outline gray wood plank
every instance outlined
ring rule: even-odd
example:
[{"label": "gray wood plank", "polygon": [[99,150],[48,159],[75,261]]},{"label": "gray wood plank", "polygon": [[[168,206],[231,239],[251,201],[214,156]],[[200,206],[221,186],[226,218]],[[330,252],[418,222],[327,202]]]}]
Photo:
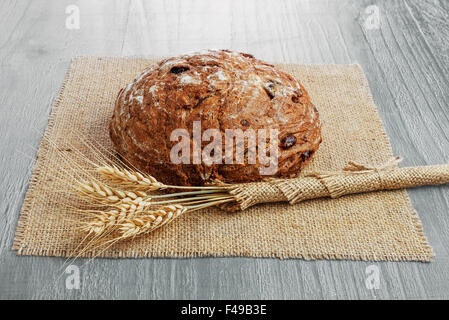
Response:
[{"label": "gray wood plank", "polygon": [[[422,188],[408,192],[422,220],[425,232],[437,255],[434,261],[428,264],[414,263],[285,260],[240,258],[81,260],[74,261],[81,269],[81,290],[67,290],[65,286],[64,258],[20,257],[10,250],[18,217],[39,143],[53,103],[72,57],[82,55],[111,55],[166,56],[203,48],[227,48],[249,52],[263,59],[278,62],[315,63],[359,63],[364,69],[395,153],[405,158],[404,165],[449,163],[449,113],[448,46],[449,30],[447,1],[383,1],[379,0],[307,1],[232,0],[228,1],[160,1],[30,1],[1,1],[0,4],[0,161],[0,298],[59,299],[119,298],[126,299],[225,299],[229,298],[254,299],[284,298],[289,299],[356,299],[449,298],[449,258],[447,246],[449,239],[449,187]],[[75,3],[81,10],[80,30],[65,29],[65,7]],[[379,268],[381,281],[379,290],[370,290],[365,287],[366,267],[374,265]],[[375,4],[379,9],[381,25],[379,29],[365,29],[367,14],[364,9]]]}]

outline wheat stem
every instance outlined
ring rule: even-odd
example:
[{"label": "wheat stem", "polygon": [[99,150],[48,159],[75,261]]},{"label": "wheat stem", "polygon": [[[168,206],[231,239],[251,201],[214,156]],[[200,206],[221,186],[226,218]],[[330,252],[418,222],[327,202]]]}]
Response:
[{"label": "wheat stem", "polygon": [[210,194],[213,194],[219,192],[223,192],[223,190],[219,189],[215,189],[213,190],[194,191],[188,192],[173,193],[169,194],[159,195],[152,196],[152,199],[168,198],[175,197],[190,195]]},{"label": "wheat stem", "polygon": [[228,202],[235,201],[234,197],[231,197],[227,199],[210,202],[206,204],[191,206],[186,207],[189,211],[190,212],[191,212],[209,207],[218,205],[224,203]]},{"label": "wheat stem", "polygon": [[168,204],[173,203],[177,203],[181,202],[183,204],[192,200],[194,201],[197,200],[208,200],[208,201],[223,197],[224,196],[230,197],[229,195],[225,194],[217,194],[219,193],[211,195],[204,196],[200,196],[184,198],[176,199],[172,199],[163,201],[151,202],[151,204],[155,205]]},{"label": "wheat stem", "polygon": [[198,189],[202,190],[213,189],[226,189],[230,187],[226,186],[184,186],[168,185],[164,185],[168,188],[179,189]]}]

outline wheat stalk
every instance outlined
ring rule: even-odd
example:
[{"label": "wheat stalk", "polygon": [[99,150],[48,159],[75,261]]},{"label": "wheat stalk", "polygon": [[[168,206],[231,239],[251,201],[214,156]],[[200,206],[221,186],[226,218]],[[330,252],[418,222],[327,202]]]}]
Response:
[{"label": "wheat stalk", "polygon": [[[136,235],[154,230],[155,228],[163,225],[174,219],[190,207],[182,206],[183,205],[196,205],[195,208],[209,203],[213,201],[225,199],[223,193],[217,193],[220,189],[199,190],[160,195],[154,195],[150,197],[148,193],[140,190],[135,190],[145,185],[146,189],[151,188],[155,189],[164,186],[155,179],[150,180],[141,174],[127,169],[119,169],[118,167],[100,166],[97,171],[101,174],[116,182],[120,180],[125,183],[120,184],[121,189],[109,186],[93,179],[88,182],[78,182],[78,190],[80,195],[90,200],[94,200],[100,203],[104,208],[101,210],[81,210],[87,213],[94,211],[95,218],[85,223],[82,229],[89,235],[95,235],[97,238],[109,231],[119,229],[123,231],[126,226],[130,227],[130,223],[135,223],[135,226],[139,226],[139,219],[143,219],[147,223],[141,229],[146,231],[129,230],[121,235],[126,238],[131,235]],[[149,212],[151,206],[164,206]],[[154,198],[159,198],[161,201],[153,202],[148,201]],[[124,190],[131,187],[135,191],[130,191]],[[135,217],[138,215],[142,217]]]},{"label": "wheat stalk", "polygon": [[102,183],[97,181],[92,180],[85,182],[78,182],[78,192],[83,196],[94,199],[107,204],[112,204],[122,202],[136,201],[140,198],[149,198],[147,193],[142,191],[136,191],[134,192],[121,190],[110,187]]},{"label": "wheat stalk", "polygon": [[164,225],[169,223],[182,214],[189,210],[188,208],[178,204],[158,208],[159,209],[149,212],[145,215],[138,217],[126,219],[119,228],[119,230],[123,239],[133,237],[142,234],[151,232],[156,229]]},{"label": "wheat stalk", "polygon": [[149,175],[144,175],[139,172],[131,170],[124,168],[119,168],[116,166],[100,166],[96,169],[99,174],[113,182],[121,185],[130,187],[136,190],[144,190],[151,191],[164,189],[167,187],[162,183],[158,182],[155,178]]},{"label": "wheat stalk", "polygon": [[96,211],[96,217],[85,225],[83,229],[89,234],[94,234],[98,236],[102,234],[106,231],[112,229],[116,227],[126,219],[135,216],[133,215],[144,213],[146,209],[152,205],[152,202],[145,201],[141,198],[137,198],[133,200],[124,200],[115,206],[116,208],[105,211]]},{"label": "wheat stalk", "polygon": [[[78,182],[78,193],[89,201],[96,200],[102,207],[98,210],[92,210],[80,209],[85,213],[94,213],[93,219],[84,223],[82,228],[89,236],[93,236],[91,241],[96,243],[109,234],[114,233],[112,242],[150,232],[172,221],[183,213],[193,211],[223,202],[232,201],[233,197],[227,192],[227,186],[197,186],[193,187],[165,185],[153,177],[115,164],[98,165],[92,162],[97,173],[103,178],[112,183],[114,187],[108,185],[95,179],[92,174],[87,182]],[[148,192],[167,188],[188,190],[175,193],[150,195]]]},{"label": "wheat stalk", "polygon": [[95,219],[86,223],[82,229],[90,235],[92,234],[96,236],[100,235],[104,233],[108,227],[113,227],[116,223],[122,211],[114,210],[103,212],[97,215]]},{"label": "wheat stalk", "polygon": [[[151,196],[147,193],[140,190],[128,191],[114,188],[95,180],[84,182],[79,182],[78,190],[81,196],[98,201],[103,206],[103,210],[94,210],[95,218],[84,225],[83,229],[88,234],[97,237],[104,235],[106,231],[120,230],[121,238],[126,238],[149,232],[170,222],[186,211],[193,211],[223,202],[230,201],[234,198],[221,188],[213,189],[208,188],[191,191]],[[102,166],[100,173],[104,175],[108,172],[108,176],[118,181],[118,176],[126,183],[119,185],[125,188],[138,185],[136,181],[142,181],[141,186],[147,183],[140,179],[143,175],[138,175],[131,179],[132,171],[115,167]],[[148,186],[155,181],[160,185],[155,179],[146,185]],[[91,210],[81,210],[88,214]],[[149,210],[155,206],[160,206],[156,209]],[[158,199],[160,200],[152,202],[148,200]],[[123,174],[117,175],[118,171]]]}]

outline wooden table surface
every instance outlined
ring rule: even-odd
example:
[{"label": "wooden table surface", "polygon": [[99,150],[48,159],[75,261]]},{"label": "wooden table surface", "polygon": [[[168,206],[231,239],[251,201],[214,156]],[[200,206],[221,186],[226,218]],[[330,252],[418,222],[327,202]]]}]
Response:
[{"label": "wooden table surface", "polygon": [[[227,48],[251,53],[262,59],[275,62],[316,63],[359,63],[365,71],[375,100],[395,153],[405,158],[403,166],[449,163],[449,0],[366,1],[278,1],[256,0],[136,1],[12,0],[0,2],[0,291],[0,298],[59,299],[119,298],[124,299],[304,299],[449,298],[449,186],[420,188],[408,192],[422,220],[425,232],[437,255],[431,263],[393,262],[317,261],[240,258],[150,259],[103,259],[74,261],[80,271],[81,289],[67,289],[63,258],[17,256],[11,249],[14,233],[38,146],[52,106],[72,58],[80,55],[137,56],[167,56],[204,48]],[[379,287],[374,289],[366,284],[372,268],[379,270]],[[79,10],[79,29],[73,29],[73,8],[68,5],[75,5]]]}]

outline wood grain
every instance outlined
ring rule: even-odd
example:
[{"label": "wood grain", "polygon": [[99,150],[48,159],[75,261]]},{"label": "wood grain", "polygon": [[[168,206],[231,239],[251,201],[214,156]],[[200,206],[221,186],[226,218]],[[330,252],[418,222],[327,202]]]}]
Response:
[{"label": "wood grain", "polygon": [[[72,57],[82,55],[109,55],[166,56],[203,48],[228,48],[252,53],[260,58],[275,62],[316,63],[359,63],[364,69],[395,153],[406,158],[404,165],[449,163],[449,54],[449,3],[443,0],[371,1],[270,1],[266,0],[192,1],[173,0],[169,1],[51,1],[0,1],[0,138],[0,298],[55,299],[105,298],[128,299],[228,299],[267,299],[274,298],[297,299],[358,299],[449,298],[449,258],[447,246],[449,242],[449,187],[428,187],[409,191],[411,199],[423,222],[425,232],[437,256],[432,263],[388,263],[230,258],[111,260],[75,260],[81,271],[81,290],[67,290],[65,285],[64,260],[59,258],[19,257],[10,250],[18,217],[39,143],[53,103]],[[79,31],[65,29],[65,7],[70,4],[78,5],[81,16]],[[380,270],[380,289],[367,290],[365,268],[375,264]],[[376,4],[380,14],[380,29],[366,29],[366,7]]]}]

